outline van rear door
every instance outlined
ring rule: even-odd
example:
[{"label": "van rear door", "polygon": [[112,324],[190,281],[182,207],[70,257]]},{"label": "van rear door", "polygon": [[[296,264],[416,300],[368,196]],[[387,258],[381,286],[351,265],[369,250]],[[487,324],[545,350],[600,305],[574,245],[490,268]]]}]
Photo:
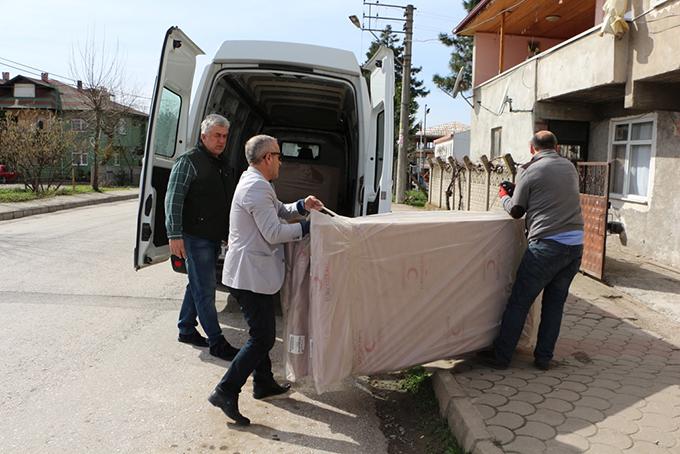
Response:
[{"label": "van rear door", "polygon": [[[370,72],[370,90],[371,112],[369,133],[371,138],[368,143],[373,144],[373,149],[368,151],[368,155],[372,157],[374,171],[373,178],[367,178],[363,201],[366,206],[362,211],[367,214],[383,213],[391,211],[392,175],[393,149],[394,143],[394,85],[395,81],[394,70],[394,58],[392,50],[383,45],[363,67]],[[369,185],[372,179],[373,184]]]},{"label": "van rear door", "polygon": [[203,54],[202,50],[194,43],[177,27],[171,27],[166,33],[153,95],[147,133],[140,191],[134,259],[134,265],[137,269],[167,260],[170,254],[165,226],[164,200],[171,168],[176,159],[187,150],[187,131],[191,92],[197,56]]}]

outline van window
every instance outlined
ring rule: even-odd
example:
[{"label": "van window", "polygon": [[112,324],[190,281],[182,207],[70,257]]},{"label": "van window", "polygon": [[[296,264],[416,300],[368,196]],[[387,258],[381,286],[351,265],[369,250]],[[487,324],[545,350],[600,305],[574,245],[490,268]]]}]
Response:
[{"label": "van window", "polygon": [[154,141],[154,146],[155,154],[168,157],[173,156],[175,152],[177,132],[182,101],[179,95],[164,87],[161,97],[160,106],[156,123],[156,131]]},{"label": "van window", "polygon": [[375,165],[374,186],[374,190],[378,191],[380,184],[380,180],[382,176],[383,169],[384,147],[384,129],[385,115],[383,110],[378,115],[377,120],[376,135]]},{"label": "van window", "polygon": [[282,142],[281,150],[284,157],[290,157],[300,159],[316,160],[319,159],[319,145],[315,144],[304,143]]}]

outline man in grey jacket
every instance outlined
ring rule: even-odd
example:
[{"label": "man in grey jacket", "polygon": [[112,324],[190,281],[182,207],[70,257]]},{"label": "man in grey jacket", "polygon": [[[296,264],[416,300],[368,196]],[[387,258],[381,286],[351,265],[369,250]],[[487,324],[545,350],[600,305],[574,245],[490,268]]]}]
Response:
[{"label": "man in grey jacket", "polygon": [[557,153],[557,138],[549,131],[538,131],[530,141],[532,160],[523,166],[513,194],[505,184],[500,186],[499,195],[506,211],[514,218],[520,218],[526,214],[526,224],[528,231],[528,247],[519,266],[511,294],[503,315],[500,332],[494,343],[493,350],[486,353],[488,365],[500,369],[507,369],[517,344],[529,310],[536,297],[543,291],[541,318],[534,355],[534,367],[548,371],[559,334],[564,305],[572,281],[580,266],[584,239],[583,224],[580,203],[578,174],[572,163]]},{"label": "man in grey jacket", "polygon": [[309,221],[282,223],[281,219],[288,219],[307,214],[310,209],[323,209],[323,205],[315,196],[309,196],[294,203],[284,204],[278,200],[270,182],[278,177],[281,164],[281,154],[276,138],[260,134],[247,140],[245,152],[249,167],[242,175],[236,188],[230,211],[229,244],[223,270],[223,282],[237,301],[248,324],[250,338],[233,360],[228,370],[209,398],[209,402],[222,410],[239,425],[247,425],[251,422],[239,412],[238,396],[249,375],[253,373],[253,397],[258,400],[283,394],[289,390],[290,384],[282,386],[274,380],[269,352],[275,344],[275,329],[274,296],[280,289],[283,283],[285,269],[283,243],[298,240],[309,232]]}]

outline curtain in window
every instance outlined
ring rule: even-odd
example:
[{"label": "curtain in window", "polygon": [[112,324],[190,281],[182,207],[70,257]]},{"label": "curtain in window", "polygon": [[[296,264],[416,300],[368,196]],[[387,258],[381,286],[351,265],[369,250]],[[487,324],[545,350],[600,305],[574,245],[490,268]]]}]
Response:
[{"label": "curtain in window", "polygon": [[649,177],[649,168],[651,156],[651,145],[632,145],[630,152],[630,172],[628,194],[633,194],[641,196],[646,196],[647,192]]}]

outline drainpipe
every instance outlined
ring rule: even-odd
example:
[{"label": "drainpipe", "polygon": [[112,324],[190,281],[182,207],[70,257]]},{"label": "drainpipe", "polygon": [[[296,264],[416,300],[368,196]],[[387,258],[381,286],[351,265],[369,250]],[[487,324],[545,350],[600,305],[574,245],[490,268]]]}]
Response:
[{"label": "drainpipe", "polygon": [[499,54],[499,68],[498,72],[499,74],[503,72],[504,56],[504,34],[505,10],[501,15],[500,33]]}]

